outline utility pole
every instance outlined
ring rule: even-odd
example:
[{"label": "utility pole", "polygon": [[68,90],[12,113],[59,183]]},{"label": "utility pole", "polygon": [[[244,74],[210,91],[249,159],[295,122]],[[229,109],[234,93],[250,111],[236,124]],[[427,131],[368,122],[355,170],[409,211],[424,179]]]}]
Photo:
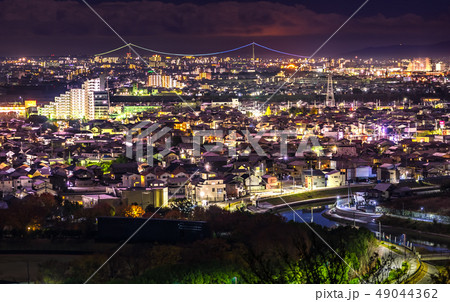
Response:
[{"label": "utility pole", "polygon": [[348,201],[349,207],[351,204],[351,200],[352,202],[351,198],[350,189],[351,191],[350,186],[350,182],[348,182],[348,194],[347,199],[348,197]]},{"label": "utility pole", "polygon": [[379,240],[381,240],[381,221],[379,221]]}]

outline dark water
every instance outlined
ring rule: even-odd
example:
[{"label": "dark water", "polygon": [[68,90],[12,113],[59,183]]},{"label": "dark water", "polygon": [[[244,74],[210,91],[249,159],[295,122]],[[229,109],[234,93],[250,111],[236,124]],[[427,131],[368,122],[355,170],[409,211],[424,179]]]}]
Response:
[{"label": "dark water", "polygon": [[[311,208],[296,209],[294,207],[295,213],[290,209],[279,213],[289,221],[293,220],[297,222],[302,222],[311,223]],[[330,228],[330,227],[339,226],[340,224],[334,221],[329,220],[321,215],[329,209],[329,205],[325,205],[318,209],[313,209],[313,222],[319,225],[324,226]]]}]

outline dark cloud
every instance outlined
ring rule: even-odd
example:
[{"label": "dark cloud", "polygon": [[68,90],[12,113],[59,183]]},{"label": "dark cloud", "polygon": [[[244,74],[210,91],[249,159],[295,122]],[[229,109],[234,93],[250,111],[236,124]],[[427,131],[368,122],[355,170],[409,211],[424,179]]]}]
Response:
[{"label": "dark cloud", "polygon": [[[325,38],[338,28],[356,7],[350,7],[348,15],[329,12],[325,13],[314,11],[303,5],[262,1],[258,2],[232,2],[228,1],[208,2],[202,4],[188,3],[171,3],[147,1],[101,2],[94,5],[95,9],[123,36],[130,39],[159,41],[168,46],[176,46],[176,41],[190,38],[194,40],[227,38],[234,37],[236,41],[246,40],[250,42],[253,40],[285,37],[309,40],[315,37],[319,39]],[[52,36],[58,41],[73,42],[75,37],[78,42],[84,39],[88,43],[115,39],[113,33],[80,1],[32,0],[0,0],[0,52],[9,52],[20,44],[18,37],[28,39],[41,37],[51,41]],[[336,38],[346,42],[357,38],[361,44],[389,42],[394,43],[429,43],[448,39],[448,29],[450,25],[450,14],[442,14],[431,18],[411,13],[393,15],[380,13],[370,16],[366,12],[349,23]],[[35,45],[42,49],[46,47],[50,50],[57,46],[50,43]],[[92,53],[87,48],[86,53]]]}]

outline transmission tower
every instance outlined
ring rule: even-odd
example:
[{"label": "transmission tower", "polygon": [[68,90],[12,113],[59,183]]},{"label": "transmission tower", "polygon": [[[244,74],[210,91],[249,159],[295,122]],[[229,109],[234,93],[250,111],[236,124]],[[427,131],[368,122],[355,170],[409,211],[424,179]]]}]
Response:
[{"label": "transmission tower", "polygon": [[335,100],[334,96],[333,87],[332,75],[330,73],[328,76],[327,89],[327,93],[326,97],[325,106],[331,107],[335,107]]}]

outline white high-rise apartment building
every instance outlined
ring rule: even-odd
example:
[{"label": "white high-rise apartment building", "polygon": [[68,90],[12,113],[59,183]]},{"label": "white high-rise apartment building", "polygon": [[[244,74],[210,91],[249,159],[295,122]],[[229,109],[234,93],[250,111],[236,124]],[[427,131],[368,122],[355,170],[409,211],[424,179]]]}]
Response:
[{"label": "white high-rise apartment building", "polygon": [[66,92],[67,93],[62,94],[58,97],[55,97],[54,108],[55,116],[57,116],[61,119],[66,119],[70,118],[71,113],[70,102],[70,93]]},{"label": "white high-rise apartment building", "polygon": [[[95,112],[94,92],[102,91],[101,86],[101,81],[100,77],[95,79],[88,80],[83,84],[82,88],[85,92],[85,108],[86,112],[85,113],[85,117],[91,120],[96,119]],[[109,108],[109,103],[108,106]]]},{"label": "white high-rise apartment building", "polygon": [[108,117],[109,111],[109,96],[108,92],[104,91],[104,84],[101,78],[97,78],[85,81],[81,88],[73,89],[55,98],[55,101],[39,109],[39,114],[43,115],[51,119],[81,119],[85,118],[90,120],[97,119],[104,119]]},{"label": "white high-rise apartment building", "polygon": [[87,115],[86,108],[87,110],[86,101],[86,93],[84,89],[71,89],[70,92],[71,117],[75,119],[81,119]]},{"label": "white high-rise apartment building", "polygon": [[182,88],[183,84],[175,79],[168,75],[155,74],[151,74],[148,78],[148,86],[151,87],[159,87],[172,89],[173,88]]}]

